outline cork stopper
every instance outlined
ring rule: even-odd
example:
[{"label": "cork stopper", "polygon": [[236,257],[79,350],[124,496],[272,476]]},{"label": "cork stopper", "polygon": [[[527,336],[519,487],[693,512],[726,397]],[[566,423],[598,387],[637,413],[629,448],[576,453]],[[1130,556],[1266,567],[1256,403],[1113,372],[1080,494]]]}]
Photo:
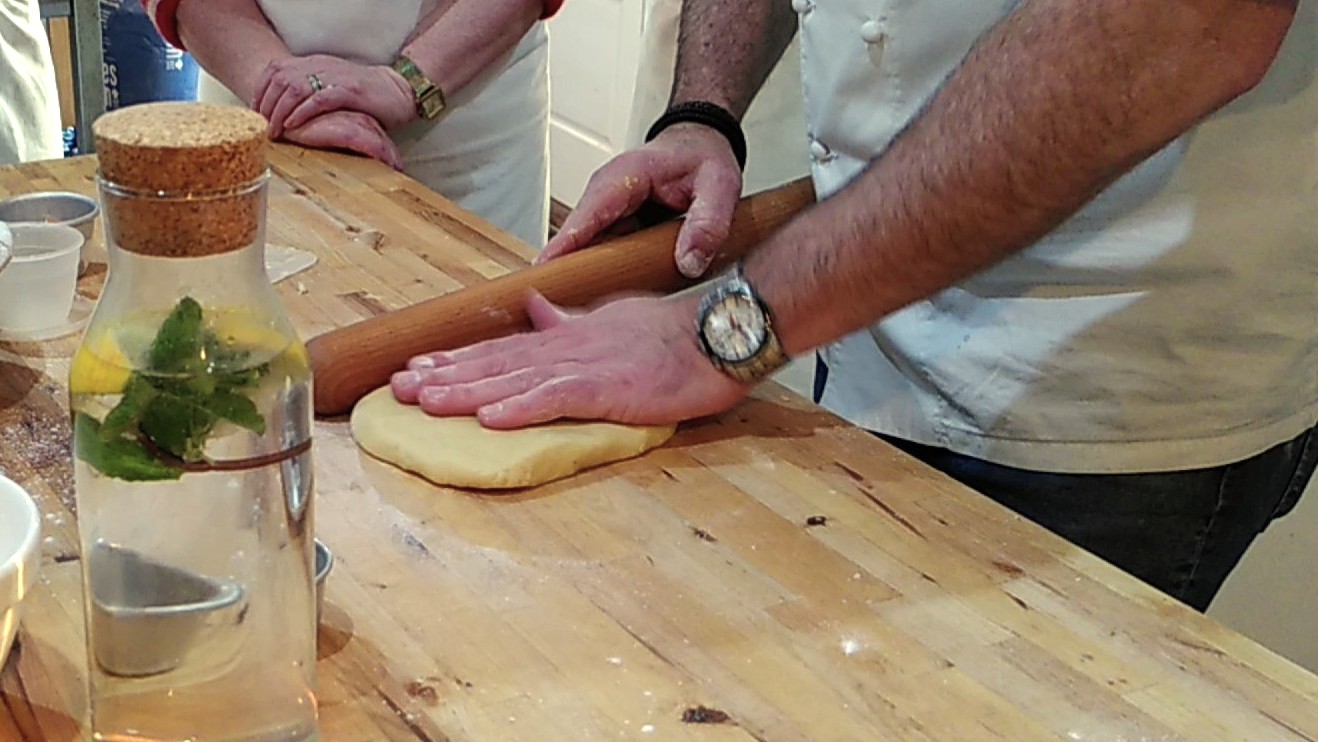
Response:
[{"label": "cork stopper", "polygon": [[242,248],[256,240],[263,218],[264,190],[256,185],[266,172],[266,122],[260,114],[238,107],[196,103],[167,102],[131,106],[102,116],[92,125],[102,177],[107,183],[101,194],[112,241],[121,248],[136,253],[161,257],[196,257],[218,254]]}]

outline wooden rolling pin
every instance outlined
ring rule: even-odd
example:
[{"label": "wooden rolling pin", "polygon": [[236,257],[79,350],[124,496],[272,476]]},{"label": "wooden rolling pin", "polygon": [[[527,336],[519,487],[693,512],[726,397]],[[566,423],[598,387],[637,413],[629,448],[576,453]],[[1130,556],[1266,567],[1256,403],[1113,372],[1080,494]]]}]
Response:
[{"label": "wooden rolling pin", "polygon": [[[416,354],[459,347],[526,329],[530,326],[525,311],[526,294],[533,288],[561,306],[583,306],[620,291],[674,292],[693,283],[676,269],[673,253],[680,222],[670,221],[557,259],[325,333],[307,343],[315,379],[314,404],[317,414],[335,415],[347,412],[364,394],[383,385]],[[741,199],[736,208],[729,236],[706,275],[712,275],[743,256],[816,198],[808,178]]]}]

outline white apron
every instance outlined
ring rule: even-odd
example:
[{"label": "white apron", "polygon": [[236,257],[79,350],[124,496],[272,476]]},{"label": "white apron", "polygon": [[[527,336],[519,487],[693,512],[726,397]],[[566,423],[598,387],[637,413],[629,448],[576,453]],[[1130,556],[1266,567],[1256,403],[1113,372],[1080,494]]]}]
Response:
[{"label": "white apron", "polygon": [[55,73],[49,43],[40,19],[37,0],[0,0],[0,166],[28,161],[60,158],[63,154],[61,124]]},{"label": "white apron", "polygon": [[[403,155],[406,174],[536,248],[543,246],[548,232],[548,37],[543,24],[538,22],[512,51],[447,101],[448,107],[436,122],[419,121],[392,134]],[[391,64],[421,17],[422,0],[259,0],[260,6],[293,55],[328,54],[364,64]],[[226,89],[203,71],[198,94],[202,100],[242,104]]]},{"label": "white apron", "polygon": [[[1109,473],[1206,467],[1243,459],[1299,434],[1318,420],[1318,88],[1315,0],[1304,0],[1278,60],[1262,84],[1119,180],[1055,232],[1017,255],[830,347],[823,353],[831,372],[823,403],[860,426],[1008,465],[1045,471]],[[801,28],[801,57],[813,174],[820,195],[835,193],[890,141],[980,36],[1015,6],[1010,0],[794,0]]]}]

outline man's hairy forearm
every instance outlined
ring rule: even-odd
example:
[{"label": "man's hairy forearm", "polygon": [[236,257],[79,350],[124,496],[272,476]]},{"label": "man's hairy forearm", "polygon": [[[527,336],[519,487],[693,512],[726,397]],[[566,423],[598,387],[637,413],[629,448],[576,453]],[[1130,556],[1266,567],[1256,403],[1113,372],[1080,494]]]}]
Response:
[{"label": "man's hairy forearm", "polygon": [[275,32],[254,0],[182,0],[177,11],[177,20],[180,36],[199,64],[240,98],[250,105],[262,72],[271,61],[289,56],[287,47]]},{"label": "man's hairy forearm", "polygon": [[750,258],[746,272],[775,310],[786,350],[796,354],[838,338],[952,284],[1024,248],[1064,221],[1107,185],[1213,111],[1253,86],[1267,69],[1294,13],[1294,3],[1241,0],[1122,0],[1079,4],[1065,0],[1026,0],[978,43],[907,130],[847,188],[799,217]]},{"label": "man's hairy forearm", "polygon": [[789,43],[796,29],[797,17],[787,0],[684,0],[681,15],[678,54],[673,88],[670,101],[674,103],[696,100],[705,100],[721,105],[738,117],[742,116]]}]

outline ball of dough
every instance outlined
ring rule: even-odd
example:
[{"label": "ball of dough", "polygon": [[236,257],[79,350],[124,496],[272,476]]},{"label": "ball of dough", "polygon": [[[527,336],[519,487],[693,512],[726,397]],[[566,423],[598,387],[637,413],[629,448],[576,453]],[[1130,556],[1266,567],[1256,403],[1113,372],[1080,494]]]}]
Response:
[{"label": "ball of dough", "polygon": [[399,403],[388,386],[373,391],[357,403],[351,415],[351,431],[358,444],[372,456],[418,474],[439,485],[479,489],[505,489],[529,487],[553,481],[594,466],[637,456],[666,442],[675,433],[675,426],[635,426],[598,422],[560,422],[512,431],[487,430],[472,416],[434,418],[416,406]]}]

